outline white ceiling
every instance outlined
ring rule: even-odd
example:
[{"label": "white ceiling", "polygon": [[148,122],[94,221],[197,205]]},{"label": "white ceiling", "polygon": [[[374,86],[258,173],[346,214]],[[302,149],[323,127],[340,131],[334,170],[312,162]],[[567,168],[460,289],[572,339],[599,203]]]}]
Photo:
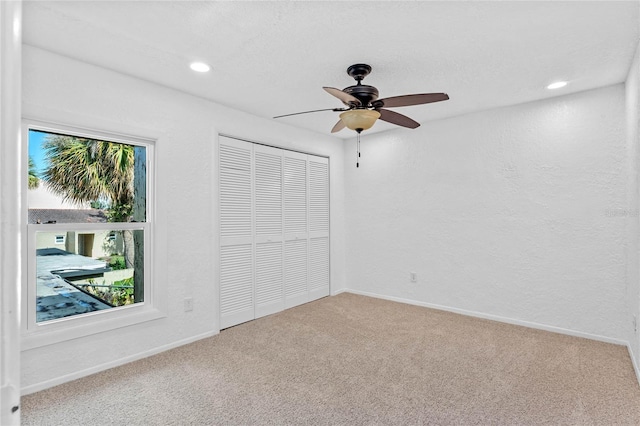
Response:
[{"label": "white ceiling", "polygon": [[[451,99],[445,102],[393,109],[422,123],[433,120],[489,108],[520,103],[624,82],[639,38],[640,1],[498,2],[457,1],[439,2],[375,2],[341,1],[337,2],[91,1],[26,1],[23,8],[25,43],[193,94],[264,118],[313,109],[341,107],[342,103],[322,90],[322,85],[343,88],[354,83],[345,71],[350,64],[365,62],[374,68],[364,83],[378,87],[381,98],[412,93],[447,92]],[[289,124],[328,134],[339,114],[330,111],[278,119]],[[194,60],[206,61],[214,68],[207,74],[196,74],[187,67]],[[569,86],[556,91],[545,90],[546,85],[557,80],[569,80]],[[369,133],[398,127],[378,121]],[[352,137],[354,133],[345,129],[336,136]]]}]

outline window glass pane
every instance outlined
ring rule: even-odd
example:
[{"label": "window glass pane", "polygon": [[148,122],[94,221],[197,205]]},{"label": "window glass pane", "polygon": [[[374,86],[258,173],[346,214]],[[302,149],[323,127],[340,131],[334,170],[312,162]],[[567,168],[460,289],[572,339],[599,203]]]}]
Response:
[{"label": "window glass pane", "polygon": [[97,311],[108,310],[144,302],[144,229],[131,229],[131,225],[117,225],[127,222],[146,222],[147,150],[143,144],[116,142],[89,138],[57,132],[28,129],[29,162],[28,167],[28,223],[36,244],[28,249],[35,254],[35,277],[36,319],[38,323]]},{"label": "window glass pane", "polygon": [[142,222],[146,222],[146,148],[143,146],[85,138],[43,131],[29,130],[28,197],[29,223]]},{"label": "window glass pane", "polygon": [[[46,230],[36,232],[36,323],[100,310],[111,309],[144,301],[144,263],[143,259],[144,237],[144,230],[70,230],[50,232]],[[64,235],[64,244],[58,244],[58,236]]]}]

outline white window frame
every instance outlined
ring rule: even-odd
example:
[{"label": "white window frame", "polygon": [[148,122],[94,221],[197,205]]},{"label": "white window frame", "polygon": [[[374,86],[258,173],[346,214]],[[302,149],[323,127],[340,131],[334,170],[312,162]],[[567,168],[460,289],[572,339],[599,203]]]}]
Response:
[{"label": "white window frame", "polygon": [[[53,133],[146,147],[146,174],[147,178],[146,199],[146,222],[97,223],[85,224],[80,223],[28,224],[28,204],[27,197],[28,177],[25,172],[23,184],[23,213],[26,242],[23,252],[26,263],[27,280],[22,290],[22,349],[25,350],[91,335],[152,320],[166,317],[166,309],[157,287],[154,283],[154,232],[155,204],[154,189],[156,180],[154,167],[155,153],[155,140],[126,135],[28,119],[24,119],[22,124],[23,146],[24,159],[28,157],[27,150],[30,130]],[[144,230],[144,301],[135,304],[81,314],[43,322],[36,322],[36,232],[41,231],[60,233],[70,231],[97,230]]]},{"label": "white window frame", "polygon": [[55,238],[55,244],[65,244],[65,239],[66,241],[65,235],[57,235],[56,233]]}]

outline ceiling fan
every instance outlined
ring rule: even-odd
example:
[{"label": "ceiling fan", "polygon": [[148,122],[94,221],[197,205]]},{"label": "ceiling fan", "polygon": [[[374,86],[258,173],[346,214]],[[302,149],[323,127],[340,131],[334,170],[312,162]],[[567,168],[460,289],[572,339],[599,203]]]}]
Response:
[{"label": "ceiling fan", "polygon": [[353,64],[347,70],[347,74],[356,80],[357,84],[347,87],[342,90],[331,87],[322,87],[325,91],[342,101],[346,108],[338,108],[314,110],[282,115],[273,118],[277,118],[322,111],[330,111],[341,112],[339,121],[335,124],[331,131],[333,133],[340,131],[346,127],[359,133],[372,127],[378,119],[397,125],[413,129],[419,127],[419,123],[406,116],[385,108],[389,108],[418,105],[448,100],[449,96],[445,93],[412,94],[378,99],[379,92],[376,87],[362,84],[362,80],[372,71],[371,66],[366,64]]}]

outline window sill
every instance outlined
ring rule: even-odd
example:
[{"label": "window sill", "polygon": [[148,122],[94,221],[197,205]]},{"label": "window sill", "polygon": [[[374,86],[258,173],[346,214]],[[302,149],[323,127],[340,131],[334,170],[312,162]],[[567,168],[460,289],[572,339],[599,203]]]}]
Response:
[{"label": "window sill", "polygon": [[[95,315],[85,315],[81,318],[67,318],[36,325],[34,330],[25,330],[22,335],[21,344],[21,350],[29,350],[70,340],[89,336],[106,332],[120,328],[127,327],[146,322],[165,318],[166,314],[157,309],[141,306],[122,310],[118,312],[102,312]],[[77,324],[71,325],[76,320]]]}]

